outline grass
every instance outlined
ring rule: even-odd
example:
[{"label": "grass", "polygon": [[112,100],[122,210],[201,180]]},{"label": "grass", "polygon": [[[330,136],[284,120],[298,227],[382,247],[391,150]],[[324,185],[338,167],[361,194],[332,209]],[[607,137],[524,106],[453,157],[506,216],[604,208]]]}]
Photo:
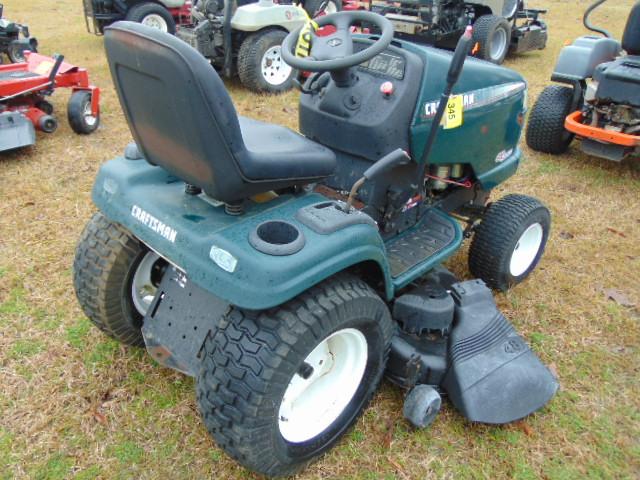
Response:
[{"label": "grass", "polygon": [[[78,235],[93,211],[89,193],[98,165],[121,152],[130,137],[111,84],[100,39],[86,34],[79,0],[4,0],[7,17],[28,23],[45,53],[63,52],[70,61],[88,68],[95,83],[103,88],[102,127],[91,137],[75,136],[63,119],[69,92],[59,91],[52,98],[62,124],[54,136],[39,135],[36,147],[0,155],[0,479],[228,478],[233,479],[257,478],[228,458],[210,439],[197,414],[192,380],[157,365],[141,351],[120,346],[89,326],[73,296],[70,268]],[[550,206],[553,216],[553,232],[542,264],[527,282],[497,299],[500,306],[547,364],[557,371],[563,388],[546,408],[521,422],[500,427],[470,424],[447,403],[433,427],[426,431],[412,431],[401,418],[402,392],[385,383],[355,428],[333,450],[298,476],[302,479],[512,478],[517,479],[631,479],[640,477],[640,391],[638,377],[640,370],[640,161],[612,163],[582,155],[575,144],[566,156],[554,157],[525,150],[526,159],[519,173],[498,189],[496,196],[515,191],[537,196]],[[546,50],[510,58],[506,65],[520,71],[529,80],[531,102],[547,83],[560,47],[584,32],[579,21],[587,0],[531,0],[530,5],[549,9],[550,44]],[[291,93],[277,97],[255,96],[229,81],[228,85],[240,114],[296,127],[297,94]],[[619,36],[632,0],[609,1],[593,18]],[[612,288],[626,294],[637,306],[625,308],[606,298],[602,290]],[[468,278],[464,250],[449,262],[449,267]]]}]

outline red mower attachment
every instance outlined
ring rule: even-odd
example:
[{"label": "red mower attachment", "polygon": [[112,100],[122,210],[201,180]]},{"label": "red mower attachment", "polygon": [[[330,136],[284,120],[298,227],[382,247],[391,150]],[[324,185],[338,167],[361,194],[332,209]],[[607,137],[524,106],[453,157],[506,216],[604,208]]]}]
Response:
[{"label": "red mower attachment", "polygon": [[67,108],[68,120],[71,127],[77,134],[89,134],[96,130],[99,124],[100,116],[99,106],[100,94],[99,88],[90,84],[88,73],[85,69],[66,63],[62,55],[57,55],[53,58],[30,52],[25,52],[26,61],[22,63],[4,65],[0,65],[0,151],[18,148],[35,144],[35,129],[51,134],[57,129],[58,121],[53,115],[53,105],[45,99],[57,88],[72,88],[72,93]]}]

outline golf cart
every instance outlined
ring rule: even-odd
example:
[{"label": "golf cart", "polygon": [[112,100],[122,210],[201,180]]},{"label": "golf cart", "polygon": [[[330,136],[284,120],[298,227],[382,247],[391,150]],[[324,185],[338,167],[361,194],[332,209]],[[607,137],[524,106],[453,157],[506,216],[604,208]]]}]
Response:
[{"label": "golf cart", "polygon": [[[542,256],[550,228],[549,210],[535,198],[513,194],[489,204],[490,191],[516,172],[522,154],[518,146],[525,108],[526,83],[519,73],[466,56],[473,40],[469,27],[453,53],[393,39],[393,25],[382,16],[366,11],[346,11],[317,18],[318,27],[333,25],[333,34],[311,36],[311,55],[303,59],[294,55],[300,31],[291,32],[283,41],[282,56],[293,68],[313,73],[301,87],[299,124],[302,135],[280,126],[238,116],[220,78],[199,53],[177,38],[135,23],[120,22],[105,30],[105,47],[115,86],[135,142],[100,168],[91,196],[99,209],[84,229],[74,260],[74,286],[81,307],[94,324],[109,336],[129,345],[144,346],[156,361],[196,378],[197,402],[205,424],[219,446],[249,469],[271,476],[293,473],[331,447],[356,420],[376,390],[384,373],[409,391],[403,410],[412,425],[425,426],[435,419],[443,392],[463,415],[473,421],[500,424],[522,418],[547,404],[558,387],[555,379],[497,308],[489,287],[504,290],[526,279]],[[440,265],[471,236],[470,269],[480,279],[460,281]],[[380,36],[353,34],[350,26],[363,22],[378,26]]]},{"label": "golf cart", "polygon": [[524,0],[477,0],[471,1],[457,0],[371,0],[371,10],[386,16],[394,25],[398,37],[418,43],[433,45],[442,48],[453,48],[467,25],[474,25],[474,42],[473,55],[497,64],[502,64],[508,52],[521,53],[532,50],[544,49],[547,41],[547,26],[539,17],[545,10],[527,9],[524,4]]},{"label": "golf cart", "polygon": [[[203,7],[202,3],[211,3],[204,0],[83,0],[86,24],[89,32],[102,35],[105,27],[116,21],[125,20],[141,23],[168,33],[175,34],[177,26],[191,23],[191,13],[192,7],[200,5],[202,12],[207,12],[210,7]],[[312,18],[321,12],[332,13],[341,9],[341,0],[307,0],[300,3]],[[217,0],[217,10],[221,11],[229,0]],[[238,5],[252,4],[258,0],[239,0]],[[293,0],[287,0],[276,3],[283,5],[294,5]]]},{"label": "golf cart", "polygon": [[550,80],[564,84],[547,86],[539,96],[530,114],[526,135],[527,144],[534,150],[554,154],[563,154],[576,136],[581,139],[581,149],[587,154],[619,162],[628,156],[640,157],[640,1],[631,8],[621,43],[614,39],[607,30],[593,26],[589,20],[590,13],[606,0],[597,0],[586,11],[582,21],[586,28],[602,35],[581,36],[569,46],[563,47]]},{"label": "golf cart", "polygon": [[[19,24],[3,18],[4,5],[0,3],[0,54],[5,53],[13,64],[25,61],[24,51],[37,52],[37,47],[38,43],[36,39],[30,36],[28,26]],[[2,63],[2,59],[0,56],[0,63]]]},{"label": "golf cart", "polygon": [[278,93],[291,89],[296,75],[296,71],[283,61],[281,55],[281,44],[287,34],[303,25],[308,17],[304,9],[292,4],[278,4],[271,0],[263,0],[238,6],[235,0],[200,0],[192,10],[192,24],[181,26],[177,33],[178,38],[188,43],[204,56],[226,77],[231,77],[237,74],[244,86],[256,92]]}]

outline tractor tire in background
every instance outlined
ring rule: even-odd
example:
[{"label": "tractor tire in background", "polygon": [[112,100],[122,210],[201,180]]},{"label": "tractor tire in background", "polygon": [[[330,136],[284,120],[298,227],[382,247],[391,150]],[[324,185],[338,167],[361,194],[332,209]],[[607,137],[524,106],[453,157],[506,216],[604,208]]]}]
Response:
[{"label": "tractor tire in background", "polygon": [[248,35],[241,44],[238,55],[237,64],[238,75],[243,85],[254,92],[281,93],[292,88],[296,71],[283,61],[281,54],[281,45],[287,33],[281,30],[270,29],[261,31]]},{"label": "tractor tire in background", "polygon": [[149,2],[143,2],[132,7],[127,13],[126,20],[143,24],[170,34],[175,34],[176,30],[176,26],[175,21],[170,12],[165,8],[157,3]]},{"label": "tractor tire in background", "polygon": [[529,116],[526,132],[526,141],[528,146],[534,150],[551,154],[560,154],[565,153],[575,135],[564,128],[565,120],[572,111],[574,92],[573,88],[565,86],[552,85],[546,87],[541,93],[534,105]]},{"label": "tractor tire in background", "polygon": [[73,131],[79,134],[89,134],[93,132],[98,128],[100,121],[99,113],[96,117],[92,112],[92,94],[88,91],[75,91],[72,95],[68,103],[67,110],[68,121]]},{"label": "tractor tire in background", "polygon": [[202,348],[202,362],[196,385],[198,405],[207,429],[220,447],[247,468],[268,476],[285,476],[293,473],[331,447],[356,420],[375,392],[384,372],[395,324],[384,301],[362,280],[346,274],[339,274],[317,285],[281,306],[260,312],[232,308],[220,321],[216,329],[209,332]]},{"label": "tractor tire in background", "polygon": [[503,63],[509,49],[511,41],[511,25],[507,19],[494,15],[483,15],[477,19],[473,25],[473,41],[478,44],[479,48],[477,52],[477,57],[499,65]]},{"label": "tractor tire in background", "polygon": [[73,268],[73,277],[74,287],[80,306],[91,322],[106,334],[122,343],[135,346],[145,346],[141,330],[144,315],[154,296],[167,263],[155,253],[151,251],[121,226],[108,220],[100,213],[96,213],[86,225],[76,250]]},{"label": "tractor tire in background", "polygon": [[469,267],[472,274],[481,279],[491,288],[504,291],[521,282],[531,273],[538,263],[544,251],[549,235],[551,222],[549,210],[538,200],[532,197],[518,194],[509,194],[489,206],[475,230],[469,253]]},{"label": "tractor tire in background", "polygon": [[307,0],[303,2],[303,8],[308,12],[309,17],[313,18],[321,13],[326,15],[338,12],[342,10],[342,0]]},{"label": "tractor tire in background", "polygon": [[11,42],[7,48],[7,55],[11,63],[21,63],[26,61],[25,55],[24,53],[25,49],[24,45],[17,42]]}]

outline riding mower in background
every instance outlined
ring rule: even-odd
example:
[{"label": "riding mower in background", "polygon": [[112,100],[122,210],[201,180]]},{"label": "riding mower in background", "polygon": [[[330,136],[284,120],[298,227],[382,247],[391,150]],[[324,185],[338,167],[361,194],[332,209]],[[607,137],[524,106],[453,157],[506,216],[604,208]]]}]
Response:
[{"label": "riding mower in background", "polygon": [[[18,24],[3,18],[3,4],[0,4],[0,54],[6,54],[9,59],[12,63],[25,62],[25,51],[37,52],[37,47],[38,43],[36,39],[30,36],[29,28],[25,25]],[[2,57],[0,57],[0,63],[2,63]]]},{"label": "riding mower in background", "polygon": [[36,143],[36,130],[51,134],[58,128],[58,122],[53,114],[54,106],[46,100],[58,88],[71,88],[72,92],[67,108],[67,115],[70,126],[77,134],[90,134],[97,129],[100,121],[99,104],[100,89],[89,82],[88,71],[65,62],[63,55],[57,55],[52,58],[26,50],[24,63],[0,65],[0,151],[26,147]]},{"label": "riding mower in background", "polygon": [[397,37],[418,43],[452,49],[467,25],[474,25],[474,46],[472,50],[473,55],[497,64],[502,64],[508,52],[517,53],[545,49],[547,41],[547,26],[539,17],[546,10],[526,9],[524,0],[476,0],[472,1],[452,0],[371,0],[371,10],[387,17],[394,25]]},{"label": "riding mower in background", "polygon": [[[282,59],[294,68],[313,73],[300,89],[299,134],[284,127],[238,116],[220,78],[198,52],[174,37],[138,24],[122,21],[105,30],[105,47],[116,90],[135,141],[118,157],[101,166],[91,195],[99,210],[87,224],[77,248],[74,263],[74,288],[83,311],[104,333],[128,345],[144,346],[159,363],[196,377],[197,402],[205,424],[218,445],[247,468],[273,476],[293,473],[331,447],[359,416],[375,392],[384,373],[409,391],[404,407],[406,417],[416,426],[428,426],[440,407],[442,393],[468,420],[496,424],[515,421],[543,407],[557,391],[557,381],[497,308],[489,287],[505,290],[527,279],[543,254],[550,228],[549,210],[535,198],[512,193],[490,204],[490,191],[515,173],[522,155],[518,146],[525,110],[526,82],[518,73],[486,62],[465,62],[473,37],[469,27],[454,54],[393,39],[393,25],[381,15],[363,11],[345,11],[315,19],[319,27],[333,25],[333,34],[311,34],[311,53],[305,59],[294,55],[301,29],[288,34],[282,45]],[[471,235],[470,270],[479,279],[460,281],[441,266]],[[364,22],[377,26],[381,36],[353,35],[350,26]]]},{"label": "riding mower in background", "polygon": [[296,71],[284,62],[281,55],[281,43],[289,32],[305,24],[309,17],[304,9],[293,4],[278,4],[271,0],[262,0],[237,7],[236,0],[200,0],[192,11],[193,24],[180,27],[176,36],[192,46],[211,62],[224,76],[231,77],[237,74],[245,87],[256,92],[279,93],[293,88]]},{"label": "riding mower in background", "polygon": [[[192,24],[191,12],[193,7],[200,5],[202,12],[207,12],[208,8],[203,6],[208,0],[83,0],[87,30],[98,35],[102,35],[105,27],[118,20],[126,20],[141,23],[168,33],[175,34],[178,26]],[[308,0],[301,2],[295,2],[291,0],[284,0],[276,3],[289,6],[299,3],[308,13],[312,17],[320,13],[334,13],[341,9],[341,0]],[[259,0],[239,0],[237,5],[244,5],[257,2]],[[225,0],[217,0],[219,11],[224,8]]]},{"label": "riding mower in background", "polygon": [[554,154],[563,154],[576,136],[581,139],[581,149],[587,154],[619,162],[629,156],[640,157],[640,1],[633,6],[628,18],[621,44],[605,29],[594,27],[589,20],[590,13],[606,0],[597,0],[587,10],[583,18],[585,27],[604,36],[583,36],[574,41],[572,45],[563,48],[550,79],[569,86],[554,85],[546,87],[539,96],[530,114],[526,135],[527,144],[534,150]]},{"label": "riding mower in background", "polygon": [[83,4],[87,29],[91,33],[102,35],[106,26],[118,20],[126,20],[140,23],[172,34],[176,33],[176,25],[185,22],[189,22],[192,7],[194,3],[192,0],[83,0]]}]

